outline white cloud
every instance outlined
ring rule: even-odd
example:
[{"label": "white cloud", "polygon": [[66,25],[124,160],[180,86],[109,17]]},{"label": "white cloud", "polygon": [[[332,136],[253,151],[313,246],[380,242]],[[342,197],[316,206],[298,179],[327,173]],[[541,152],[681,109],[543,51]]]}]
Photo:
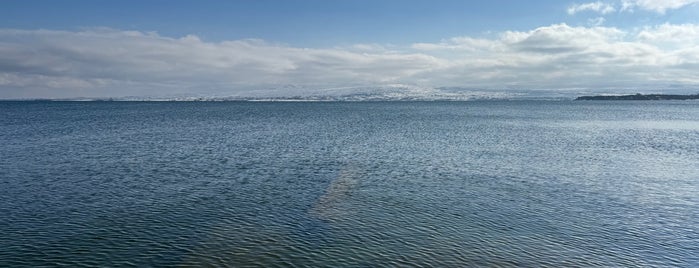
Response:
[{"label": "white cloud", "polygon": [[699,2],[699,0],[621,0],[614,3],[600,1],[578,4],[574,4],[568,7],[567,12],[570,15],[574,15],[583,12],[593,12],[605,15],[614,12],[618,10],[622,12],[633,12],[637,9],[665,14],[669,10],[679,9]]},{"label": "white cloud", "polygon": [[595,27],[600,26],[601,26],[605,23],[606,19],[602,17],[598,17],[596,18],[592,18],[588,19],[588,25]]},{"label": "white cloud", "polygon": [[443,40],[439,43],[416,43],[411,46],[414,49],[425,51],[453,50],[458,51],[458,50],[479,51],[484,50],[494,49],[498,44],[492,40],[488,39],[467,37],[455,37],[445,40]]},{"label": "white cloud", "polygon": [[567,14],[573,15],[580,12],[590,11],[599,13],[603,14],[607,14],[616,11],[615,7],[610,4],[601,2],[594,2],[579,4],[574,4],[570,6],[567,10]]},{"label": "white cloud", "polygon": [[318,93],[321,88],[397,84],[410,84],[428,87],[457,86],[486,89],[521,88],[650,88],[670,86],[699,87],[699,24],[665,24],[633,31],[626,31],[611,27],[572,27],[565,24],[556,24],[527,31],[508,31],[489,37],[456,37],[433,43],[420,43],[401,47],[370,44],[331,48],[302,48],[256,40],[236,40],[221,42],[207,42],[192,35],[179,38],[166,37],[153,33],[101,29],[77,32],[41,30],[0,30],[0,98],[19,97],[162,95],[185,93],[215,93],[231,95],[293,95]]},{"label": "white cloud", "polygon": [[633,11],[636,7],[644,10],[653,11],[658,13],[663,14],[668,10],[683,8],[684,7],[695,3],[699,3],[699,0],[622,0],[622,11]]},{"label": "white cloud", "polygon": [[681,46],[699,45],[699,25],[691,24],[685,24],[675,25],[667,23],[653,27],[647,27],[638,33],[638,40],[643,42],[657,45],[670,44]]}]

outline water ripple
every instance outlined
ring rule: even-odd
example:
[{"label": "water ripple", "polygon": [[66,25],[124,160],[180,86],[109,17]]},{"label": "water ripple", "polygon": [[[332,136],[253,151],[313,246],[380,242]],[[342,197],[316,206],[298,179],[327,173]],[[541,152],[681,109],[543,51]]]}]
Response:
[{"label": "water ripple", "polygon": [[520,102],[288,103],[98,103],[0,102],[0,156],[0,233],[0,267],[68,266],[73,267],[120,266],[309,267],[463,267],[467,266],[526,267],[587,267],[592,266],[699,267],[699,197],[699,173],[694,165],[699,161],[699,107],[690,102],[655,102],[651,104],[626,104],[524,101]]}]

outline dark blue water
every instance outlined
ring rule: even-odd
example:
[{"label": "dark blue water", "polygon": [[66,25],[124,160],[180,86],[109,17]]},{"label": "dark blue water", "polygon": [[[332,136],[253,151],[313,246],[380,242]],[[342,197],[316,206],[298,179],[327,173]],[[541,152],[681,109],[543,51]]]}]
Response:
[{"label": "dark blue water", "polygon": [[505,101],[493,102],[252,103],[248,102],[201,103],[173,102],[0,102],[0,266],[210,266],[323,267],[427,266],[450,267],[477,266],[699,266],[699,102],[562,102]]}]

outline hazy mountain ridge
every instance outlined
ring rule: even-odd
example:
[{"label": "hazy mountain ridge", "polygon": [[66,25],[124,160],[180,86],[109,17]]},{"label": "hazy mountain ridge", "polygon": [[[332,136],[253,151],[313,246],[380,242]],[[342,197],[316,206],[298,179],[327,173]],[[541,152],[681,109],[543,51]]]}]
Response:
[{"label": "hazy mountain ridge", "polygon": [[256,90],[257,94],[239,95],[211,94],[184,94],[164,96],[135,96],[113,97],[92,97],[49,99],[25,99],[23,100],[88,101],[453,101],[509,99],[521,97],[527,95],[523,93],[500,91],[476,90],[452,87],[435,88],[404,85],[372,86],[336,87],[328,88],[310,88],[292,85],[286,85],[277,87],[267,87]]}]

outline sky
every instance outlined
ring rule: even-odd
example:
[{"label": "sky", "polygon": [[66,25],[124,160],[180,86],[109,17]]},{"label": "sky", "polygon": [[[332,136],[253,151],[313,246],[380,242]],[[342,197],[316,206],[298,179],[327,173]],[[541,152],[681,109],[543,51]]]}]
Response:
[{"label": "sky", "polygon": [[4,0],[0,13],[0,98],[47,98],[193,95],[272,96],[320,94],[334,88],[401,86],[423,88],[455,87],[479,91],[574,90],[657,92],[670,89],[690,93],[699,93],[699,0],[517,1],[326,0],[250,1],[105,0],[62,1]]}]

